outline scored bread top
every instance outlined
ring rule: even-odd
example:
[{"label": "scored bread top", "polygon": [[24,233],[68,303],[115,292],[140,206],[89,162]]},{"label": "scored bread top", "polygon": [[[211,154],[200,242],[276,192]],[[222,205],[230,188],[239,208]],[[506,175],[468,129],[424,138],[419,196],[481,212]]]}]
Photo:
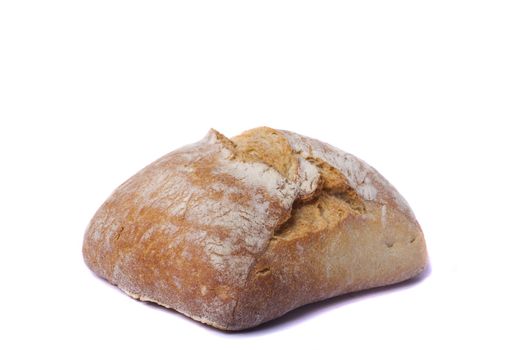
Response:
[{"label": "scored bread top", "polygon": [[[334,227],[349,215],[367,215],[367,201],[383,205],[384,217],[387,210],[396,210],[415,222],[414,215],[401,195],[374,169],[356,157],[319,141],[290,132],[263,127],[250,130],[230,140],[215,130],[211,130],[203,140],[170,153],[151,164],[117,188],[92,219],[87,231],[83,250],[86,262],[97,273],[131,294],[169,306],[192,317],[220,327],[229,322],[235,312],[237,298],[258,258],[267,248],[271,238],[292,239],[323,227]],[[333,209],[325,216],[320,210],[327,206]]]}]

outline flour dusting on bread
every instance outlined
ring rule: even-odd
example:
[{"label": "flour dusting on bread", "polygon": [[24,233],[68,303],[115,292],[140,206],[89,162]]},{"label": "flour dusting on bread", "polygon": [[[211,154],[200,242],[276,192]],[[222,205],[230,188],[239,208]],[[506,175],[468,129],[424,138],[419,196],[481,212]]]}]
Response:
[{"label": "flour dusting on bread", "polygon": [[[166,155],[144,168],[116,189],[94,216],[86,232],[83,249],[85,261],[93,271],[135,298],[152,301],[219,328],[238,329],[256,325],[302,304],[341,293],[400,279],[413,274],[422,263],[424,240],[399,238],[399,232],[409,232],[412,238],[418,236],[420,229],[406,201],[377,171],[356,157],[324,143],[291,132],[265,128],[256,128],[230,139],[212,129],[201,141],[181,148]],[[412,264],[394,260],[399,266],[382,263],[399,256],[396,249],[409,249],[411,243],[418,247]],[[355,248],[357,243],[391,250],[374,260]],[[363,269],[363,261],[375,263],[378,276],[362,282],[356,277]],[[345,249],[354,251],[354,256],[347,256]]]}]

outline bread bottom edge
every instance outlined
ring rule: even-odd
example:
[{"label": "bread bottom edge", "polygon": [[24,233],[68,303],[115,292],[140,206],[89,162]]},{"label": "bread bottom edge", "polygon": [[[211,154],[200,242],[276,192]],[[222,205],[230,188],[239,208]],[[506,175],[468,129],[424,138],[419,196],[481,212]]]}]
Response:
[{"label": "bread bottom edge", "polygon": [[116,286],[126,294],[134,299],[141,301],[150,302],[154,303],[167,309],[175,311],[191,319],[216,328],[223,331],[231,331],[236,329],[230,329],[225,327],[225,326],[212,321],[206,318],[190,314],[181,310],[176,309],[168,305],[149,297],[136,294],[125,289],[118,285]]},{"label": "bread bottom edge", "polygon": [[340,297],[349,297],[356,293],[372,292],[377,291],[381,291],[382,288],[394,287],[402,287],[404,283],[409,283],[412,281],[418,281],[427,275],[427,271],[431,271],[431,267],[428,259],[425,264],[406,276],[401,277],[387,281],[380,282],[367,285],[346,291],[310,301],[290,309],[273,318],[261,322],[257,324],[246,327],[246,326],[233,327],[227,330],[230,331],[240,331],[253,329],[279,319],[292,312],[305,306],[323,302]]},{"label": "bread bottom edge", "polygon": [[317,303],[337,297],[348,295],[359,292],[372,291],[376,289],[391,286],[395,286],[411,280],[416,279],[429,269],[429,263],[427,260],[426,264],[421,267],[407,277],[391,281],[384,281],[384,283],[375,284],[352,290],[320,299],[311,301],[293,308],[272,319],[264,321],[258,324],[248,326],[238,325],[239,326],[231,325],[227,326],[215,322],[209,319],[191,314],[170,306],[152,298],[134,293],[127,290],[118,285],[116,285],[119,289],[132,298],[140,301],[151,302],[161,306],[167,309],[175,311],[191,319],[199,322],[203,324],[211,326],[222,331],[231,332],[236,332],[255,328],[282,317],[287,314],[301,307]]}]

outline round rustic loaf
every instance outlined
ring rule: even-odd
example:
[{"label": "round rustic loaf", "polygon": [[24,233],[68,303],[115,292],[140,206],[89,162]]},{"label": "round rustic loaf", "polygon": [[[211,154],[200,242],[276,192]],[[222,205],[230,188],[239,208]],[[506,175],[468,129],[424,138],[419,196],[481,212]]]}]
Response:
[{"label": "round rustic loaf", "polygon": [[425,268],[427,255],[422,231],[406,201],[377,171],[356,157],[319,141],[290,132],[263,127],[248,131],[230,140],[213,129],[201,141],[174,151],[147,166],[116,189],[94,216],[85,234],[83,249],[84,258],[90,269],[134,298],[151,301],[176,310],[194,319],[224,330],[237,330],[253,327],[282,315],[299,306],[345,293],[396,283],[415,276]]}]

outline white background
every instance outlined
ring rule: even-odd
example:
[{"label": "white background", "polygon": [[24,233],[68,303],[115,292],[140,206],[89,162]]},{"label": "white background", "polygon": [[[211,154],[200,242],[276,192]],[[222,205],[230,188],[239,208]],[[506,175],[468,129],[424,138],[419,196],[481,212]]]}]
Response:
[{"label": "white background", "polygon": [[[305,348],[392,349],[488,347],[524,349],[524,187],[525,47],[525,4],[521,1],[218,1],[6,1],[0,1],[0,285],[0,349],[168,349],[173,348],[250,349]],[[292,130],[327,142],[363,158],[386,176],[409,201],[425,232],[432,268],[421,280],[393,288],[341,297],[304,308],[252,332],[223,333],[167,310],[133,300],[93,275],[84,265],[81,254],[82,234],[96,209],[116,186],[147,164],[171,150],[202,138],[211,126],[228,136],[262,125]]]}]

